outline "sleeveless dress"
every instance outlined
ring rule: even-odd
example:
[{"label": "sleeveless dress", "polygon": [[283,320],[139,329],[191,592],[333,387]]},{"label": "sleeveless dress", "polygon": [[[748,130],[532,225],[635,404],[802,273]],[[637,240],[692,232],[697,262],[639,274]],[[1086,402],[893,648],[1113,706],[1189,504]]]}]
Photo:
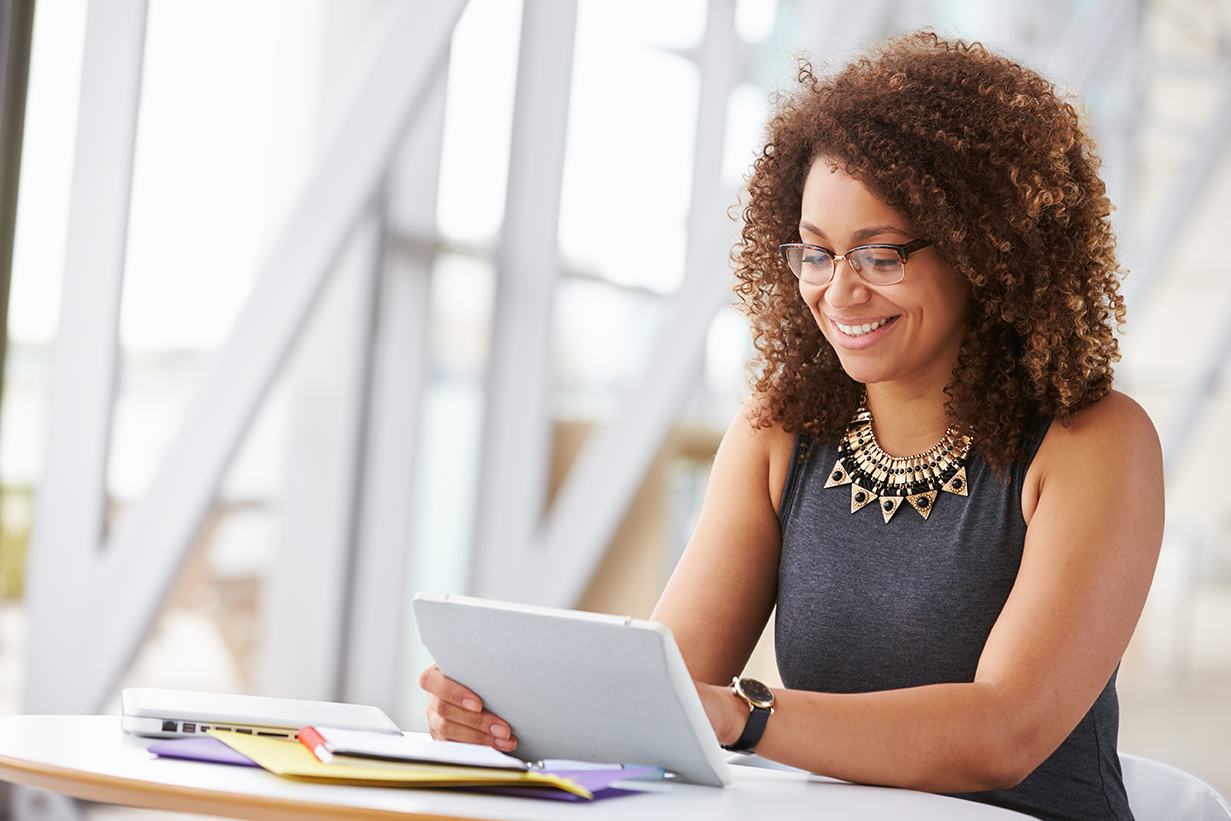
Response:
[{"label": "sleeveless dress", "polygon": [[[1029,461],[1011,466],[1009,486],[1003,486],[973,446],[966,467],[969,497],[940,493],[927,521],[905,503],[887,524],[875,504],[850,513],[851,487],[823,488],[838,457],[837,441],[820,442],[801,433],[796,440],[780,508],[783,541],[779,572],[775,635],[777,663],[786,688],[833,693],[858,693],[973,680],[983,646],[1012,589],[1021,560],[1026,529],[1021,508],[1021,496]],[[1114,673],[1090,710],[1059,748],[1020,784],[1010,789],[957,794],[963,798],[1000,806],[1044,819],[1132,821],[1117,753],[1118,707]],[[1027,450],[1031,460],[1047,431],[1044,424]]]}]

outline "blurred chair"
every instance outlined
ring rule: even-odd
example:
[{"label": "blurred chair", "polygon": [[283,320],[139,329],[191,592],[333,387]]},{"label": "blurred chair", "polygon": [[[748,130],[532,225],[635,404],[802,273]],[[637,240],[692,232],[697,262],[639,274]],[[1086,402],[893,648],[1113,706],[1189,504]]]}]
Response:
[{"label": "blurred chair", "polygon": [[1191,774],[1169,765],[1135,755],[1121,752],[1120,758],[1128,799],[1136,821],[1231,821],[1231,802],[1211,785]]}]

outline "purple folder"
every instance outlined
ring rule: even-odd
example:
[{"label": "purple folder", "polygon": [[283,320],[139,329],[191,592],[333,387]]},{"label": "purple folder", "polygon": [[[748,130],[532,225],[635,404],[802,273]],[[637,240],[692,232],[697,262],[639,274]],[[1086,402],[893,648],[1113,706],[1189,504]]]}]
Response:
[{"label": "purple folder", "polygon": [[254,767],[260,767],[254,761],[234,750],[223,742],[211,736],[173,739],[157,743],[147,749],[162,757],[185,759]]},{"label": "purple folder", "polygon": [[[231,748],[219,739],[210,736],[172,739],[152,745],[148,750],[163,757],[256,767],[260,765]],[[628,767],[613,769],[549,769],[545,771],[571,779],[591,792],[596,800],[635,794],[637,791],[611,787],[614,783],[647,775],[658,771],[652,767]],[[514,796],[570,801],[585,801],[580,796],[553,788],[489,786],[482,787],[446,788]]]}]

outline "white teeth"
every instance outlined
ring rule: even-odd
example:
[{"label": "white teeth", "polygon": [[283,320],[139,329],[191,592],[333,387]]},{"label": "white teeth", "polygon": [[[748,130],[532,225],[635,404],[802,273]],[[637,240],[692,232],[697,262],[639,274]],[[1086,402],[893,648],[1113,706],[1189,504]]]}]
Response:
[{"label": "white teeth", "polygon": [[885,319],[872,323],[865,323],[861,325],[844,325],[839,323],[835,323],[840,330],[846,335],[857,337],[868,333],[886,324],[890,320]]}]

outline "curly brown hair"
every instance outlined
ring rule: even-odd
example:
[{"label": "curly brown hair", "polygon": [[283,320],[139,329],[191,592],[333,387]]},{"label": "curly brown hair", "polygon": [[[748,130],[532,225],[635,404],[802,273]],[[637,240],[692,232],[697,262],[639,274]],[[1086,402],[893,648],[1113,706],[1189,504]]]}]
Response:
[{"label": "curly brown hair", "polygon": [[803,181],[817,159],[836,163],[907,220],[919,235],[932,239],[939,257],[970,284],[971,309],[964,341],[947,391],[949,419],[973,437],[984,457],[998,471],[1024,456],[1024,443],[1045,417],[1065,422],[1110,392],[1118,345],[1112,330],[1124,320],[1108,198],[1098,172],[1100,164],[1078,108],[1041,75],[976,43],[944,40],[927,29],[877,45],[833,75],[820,76],[802,59],[795,88],[776,93],[765,146],[752,167],[744,200],[742,240],[735,248],[736,292],[751,320],[756,355],[750,366],[750,385],[762,403],[754,422],[825,437],[843,432],[856,409],[864,387],[847,376],[799,294],[796,278],[778,253],[779,244],[798,241]]}]

